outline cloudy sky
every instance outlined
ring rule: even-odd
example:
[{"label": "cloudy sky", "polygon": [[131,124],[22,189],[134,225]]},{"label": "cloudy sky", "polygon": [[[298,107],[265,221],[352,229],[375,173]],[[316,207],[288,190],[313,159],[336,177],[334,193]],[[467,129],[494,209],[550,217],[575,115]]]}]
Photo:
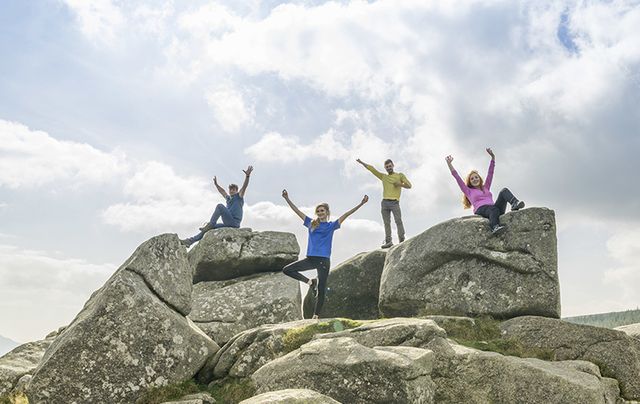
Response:
[{"label": "cloudy sky", "polygon": [[0,21],[0,334],[19,341],[37,339],[72,319],[89,296],[145,239],[166,231],[189,237],[221,199],[210,185],[215,174],[223,185],[242,182],[242,169],[251,164],[256,167],[246,199],[244,227],[295,232],[304,249],[304,229],[279,195],[285,186],[296,204],[308,208],[321,201],[329,202],[335,217],[358,203],[365,192],[373,199],[347,222],[334,239],[333,263],[379,246],[384,237],[379,213],[380,187],[376,179],[354,162],[358,157],[379,167],[390,156],[414,184],[402,197],[404,223],[410,237],[447,218],[469,214],[461,208],[459,193],[443,158],[452,153],[458,170],[485,169],[489,160],[483,148],[491,146],[497,155],[495,189],[508,186],[531,206],[545,206],[556,210],[563,316],[638,308],[640,304],[640,192],[637,184],[640,117],[640,2],[636,0],[538,2],[505,0],[444,2],[437,0],[324,1],[228,0],[217,1],[1,0]]}]

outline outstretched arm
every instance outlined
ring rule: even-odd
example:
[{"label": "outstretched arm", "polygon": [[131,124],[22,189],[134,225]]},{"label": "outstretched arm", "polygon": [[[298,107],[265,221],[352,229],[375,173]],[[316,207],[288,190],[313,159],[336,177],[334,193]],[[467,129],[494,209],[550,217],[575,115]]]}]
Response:
[{"label": "outstretched arm", "polygon": [[450,154],[445,159],[450,170],[452,175],[453,175],[461,190],[465,195],[467,194],[469,189],[468,188],[455,169],[452,164],[453,158]]},{"label": "outstretched arm", "polygon": [[228,195],[225,189],[220,186],[217,182],[217,178],[215,175],[213,178],[214,187],[215,186],[220,194],[226,199],[228,196]]},{"label": "outstretched arm", "polygon": [[253,170],[253,166],[248,166],[247,170],[242,170],[245,174],[245,179],[241,188],[239,191],[240,198],[241,196],[243,199],[249,182],[250,175]]},{"label": "outstretched arm", "polygon": [[484,185],[486,189],[490,189],[491,186],[494,173],[495,165],[495,156],[491,148],[487,148],[486,150],[489,155],[491,156],[491,160],[490,162],[488,171]]},{"label": "outstretched arm", "polygon": [[378,178],[382,180],[383,174],[378,171],[371,165],[364,162],[358,158],[356,161],[362,165],[374,175]]},{"label": "outstretched arm", "polygon": [[288,191],[287,193],[286,189],[282,191],[282,195],[285,200],[287,203],[296,214],[303,220],[305,220],[306,216],[303,212],[299,210],[295,204],[290,200],[288,196]]},{"label": "outstretched arm", "polygon": [[363,205],[368,202],[368,197],[369,196],[365,195],[360,203],[356,206],[342,215],[338,220],[338,221],[341,225],[346,219],[349,216],[359,209]]}]

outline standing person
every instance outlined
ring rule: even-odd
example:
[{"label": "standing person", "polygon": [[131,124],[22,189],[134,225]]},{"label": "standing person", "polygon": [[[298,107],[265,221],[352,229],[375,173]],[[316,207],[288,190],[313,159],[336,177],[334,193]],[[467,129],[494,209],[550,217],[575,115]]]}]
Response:
[{"label": "standing person", "polygon": [[485,150],[491,157],[491,159],[485,183],[476,170],[472,170],[468,175],[465,182],[460,177],[452,165],[453,157],[450,155],[446,157],[446,161],[451,173],[454,177],[463,193],[463,205],[466,210],[473,205],[474,213],[481,216],[489,219],[489,223],[492,233],[496,234],[505,228],[499,222],[499,216],[505,213],[507,203],[510,203],[512,212],[524,208],[525,203],[519,200],[513,195],[509,189],[503,187],[494,203],[490,189],[493,177],[495,165],[495,156],[490,147]]},{"label": "standing person", "polygon": [[381,204],[381,213],[383,220],[385,231],[385,240],[381,248],[388,248],[392,246],[391,226],[390,219],[392,212],[396,223],[399,242],[402,243],[405,239],[405,232],[401,216],[401,211],[399,203],[402,188],[410,189],[412,185],[403,173],[398,173],[394,172],[394,163],[388,158],[384,163],[384,167],[387,173],[386,175],[378,171],[371,165],[366,163],[359,159],[355,160],[362,165],[374,175],[383,182],[383,198]]},{"label": "standing person", "polygon": [[[218,191],[226,199],[226,206],[222,204],[217,205],[209,221],[205,222],[203,226],[199,228],[200,232],[196,235],[186,239],[180,240],[185,246],[189,247],[194,243],[202,239],[205,233],[209,230],[224,227],[239,228],[242,220],[243,214],[244,196],[249,182],[250,176],[253,170],[253,166],[248,166],[247,170],[243,170],[245,177],[242,187],[238,190],[237,184],[229,184],[229,194],[218,184],[216,175],[213,178],[214,185]],[[217,223],[220,218],[222,223]]]},{"label": "standing person", "polygon": [[[284,274],[309,285],[316,299],[313,319],[317,319],[324,302],[327,277],[328,279],[333,234],[349,216],[356,211],[369,200],[366,194],[359,204],[339,217],[337,221],[328,221],[330,212],[328,203],[322,203],[316,206],[315,213],[317,217],[313,220],[300,211],[289,198],[287,190],[282,190],[282,196],[291,208],[303,221],[303,225],[308,228],[308,244],[306,258],[292,263],[283,268]],[[316,268],[318,279],[309,279],[299,272]]]}]

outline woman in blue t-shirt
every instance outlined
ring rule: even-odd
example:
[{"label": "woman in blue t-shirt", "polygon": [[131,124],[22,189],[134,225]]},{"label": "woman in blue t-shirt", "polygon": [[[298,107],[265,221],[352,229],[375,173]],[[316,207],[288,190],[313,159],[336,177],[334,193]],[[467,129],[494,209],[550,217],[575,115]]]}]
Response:
[{"label": "woman in blue t-shirt", "polygon": [[[292,209],[304,222],[304,226],[308,228],[308,245],[306,258],[295,262],[288,265],[283,268],[283,273],[295,279],[308,284],[316,298],[313,318],[317,319],[320,311],[324,302],[326,283],[329,274],[332,239],[334,231],[340,228],[342,222],[362,206],[369,200],[366,194],[357,206],[345,213],[336,221],[332,222],[328,220],[330,214],[329,205],[325,203],[319,204],[315,210],[316,218],[312,220],[297,208],[289,198],[286,190],[283,190],[282,195],[285,200]],[[309,279],[300,273],[302,271],[310,270],[316,268],[318,275],[318,279]]]}]

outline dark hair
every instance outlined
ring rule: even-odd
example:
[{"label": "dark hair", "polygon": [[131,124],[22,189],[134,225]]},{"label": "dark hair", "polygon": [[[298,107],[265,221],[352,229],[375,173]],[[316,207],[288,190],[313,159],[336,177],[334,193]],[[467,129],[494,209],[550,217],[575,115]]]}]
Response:
[{"label": "dark hair", "polygon": [[391,159],[387,159],[384,163],[384,165],[389,164],[387,163],[392,163],[393,165],[393,161]]},{"label": "dark hair", "polygon": [[229,186],[230,190],[231,188],[235,188],[237,191],[239,188],[237,184],[230,184]]}]

